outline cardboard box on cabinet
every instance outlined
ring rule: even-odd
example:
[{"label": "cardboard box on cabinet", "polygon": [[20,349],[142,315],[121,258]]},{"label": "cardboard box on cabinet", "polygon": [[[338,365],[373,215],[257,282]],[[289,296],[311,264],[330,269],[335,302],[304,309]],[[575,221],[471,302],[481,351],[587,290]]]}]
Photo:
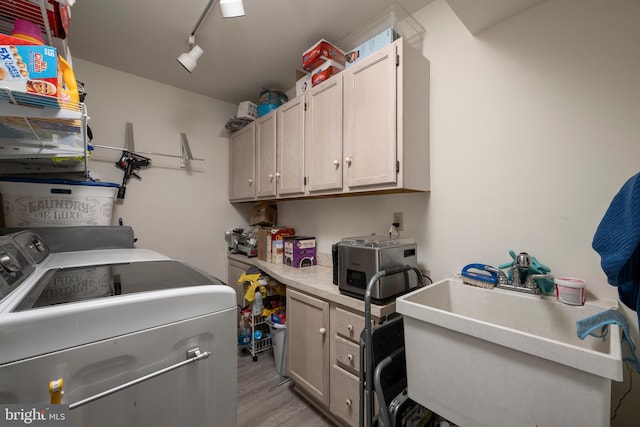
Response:
[{"label": "cardboard box on cabinet", "polygon": [[394,32],[392,28],[388,28],[360,45],[356,48],[346,54],[347,60],[344,67],[348,67],[353,64],[377,51],[391,43],[398,38],[398,34]]},{"label": "cardboard box on cabinet", "polygon": [[301,95],[305,92],[312,87],[311,77],[310,73],[297,70],[296,73],[296,97]]},{"label": "cardboard box on cabinet", "polygon": [[345,53],[339,48],[323,39],[321,39],[310,48],[303,53],[302,64],[304,69],[308,71],[314,70],[323,64],[327,60],[332,60],[344,66],[346,59]]},{"label": "cardboard box on cabinet", "polygon": [[277,205],[273,203],[267,202],[263,202],[256,204],[253,208],[252,215],[249,224],[253,226],[274,226],[277,222]]},{"label": "cardboard box on cabinet", "polygon": [[312,71],[311,76],[311,86],[314,87],[319,84],[325,81],[331,77],[337,74],[344,69],[344,65],[332,60],[328,60],[323,62],[320,66]]}]

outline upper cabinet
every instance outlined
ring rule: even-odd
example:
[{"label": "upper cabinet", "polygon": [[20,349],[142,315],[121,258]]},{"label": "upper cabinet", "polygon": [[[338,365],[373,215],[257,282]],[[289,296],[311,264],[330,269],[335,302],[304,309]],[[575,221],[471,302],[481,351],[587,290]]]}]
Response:
[{"label": "upper cabinet", "polygon": [[255,199],[255,185],[256,137],[255,131],[256,127],[256,121],[233,133],[230,139],[229,200],[233,202],[240,201],[249,201]]},{"label": "upper cabinet", "polygon": [[400,39],[346,70],[343,75],[344,95],[344,169],[345,191],[352,192],[376,190],[426,191],[430,190],[429,157],[429,61],[408,45],[404,39]]},{"label": "upper cabinet", "polygon": [[277,143],[276,154],[277,160],[276,182],[277,197],[291,197],[303,195],[305,190],[304,161],[305,103],[304,97],[298,97],[283,105],[276,110],[277,122],[277,130],[276,135]]},{"label": "upper cabinet", "polygon": [[[429,170],[429,61],[401,38],[275,110],[275,138],[271,133],[274,126],[258,119],[255,123],[256,129],[258,165],[257,188],[265,190],[255,194],[252,199],[306,197],[382,192],[427,191],[430,189]],[[232,162],[231,169],[249,166]],[[275,147],[275,166],[272,148]],[[240,200],[230,196],[231,202]]]},{"label": "upper cabinet", "polygon": [[305,154],[305,175],[307,179],[307,194],[317,194],[323,192],[341,192],[343,185],[343,169],[342,165],[343,153],[343,131],[342,127],[343,97],[343,81],[340,73],[332,78],[310,90],[306,95],[305,138],[304,142]]},{"label": "upper cabinet", "polygon": [[276,118],[275,111],[268,114],[255,120],[256,146],[256,198],[271,198],[276,197]]}]

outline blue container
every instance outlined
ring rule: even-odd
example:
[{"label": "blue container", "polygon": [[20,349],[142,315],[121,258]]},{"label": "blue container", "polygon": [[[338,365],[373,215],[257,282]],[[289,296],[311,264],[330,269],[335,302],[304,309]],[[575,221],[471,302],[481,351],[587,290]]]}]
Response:
[{"label": "blue container", "polygon": [[262,104],[258,105],[258,117],[261,117],[265,115],[271,111],[276,109],[280,104]]}]

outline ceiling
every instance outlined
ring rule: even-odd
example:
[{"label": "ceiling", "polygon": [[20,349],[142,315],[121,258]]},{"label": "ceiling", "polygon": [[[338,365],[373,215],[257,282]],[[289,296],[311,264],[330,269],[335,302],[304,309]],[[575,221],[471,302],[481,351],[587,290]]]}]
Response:
[{"label": "ceiling", "polygon": [[[372,21],[387,10],[394,0],[245,0],[245,17],[222,19],[217,1],[196,34],[196,42],[204,51],[195,70],[190,75],[177,61],[178,54],[188,50],[187,39],[207,4],[207,0],[158,1],[154,0],[80,0],[73,5],[68,42],[72,56],[149,79],[232,103],[238,103],[245,100],[257,101],[262,89],[278,89],[286,92],[294,87],[296,70],[301,68],[302,52],[322,38],[339,45],[339,41],[370,26]],[[395,0],[410,14],[429,4],[433,0]],[[85,81],[90,96],[90,81]]]}]

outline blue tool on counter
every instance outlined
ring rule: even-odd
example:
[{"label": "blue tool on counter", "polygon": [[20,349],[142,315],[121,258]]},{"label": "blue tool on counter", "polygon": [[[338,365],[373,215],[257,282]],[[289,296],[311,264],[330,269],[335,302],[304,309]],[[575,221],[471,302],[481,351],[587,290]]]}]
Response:
[{"label": "blue tool on counter", "polygon": [[462,270],[461,275],[464,284],[486,288],[493,288],[496,286],[498,279],[498,269],[489,265],[478,263],[472,263],[465,266]]}]

